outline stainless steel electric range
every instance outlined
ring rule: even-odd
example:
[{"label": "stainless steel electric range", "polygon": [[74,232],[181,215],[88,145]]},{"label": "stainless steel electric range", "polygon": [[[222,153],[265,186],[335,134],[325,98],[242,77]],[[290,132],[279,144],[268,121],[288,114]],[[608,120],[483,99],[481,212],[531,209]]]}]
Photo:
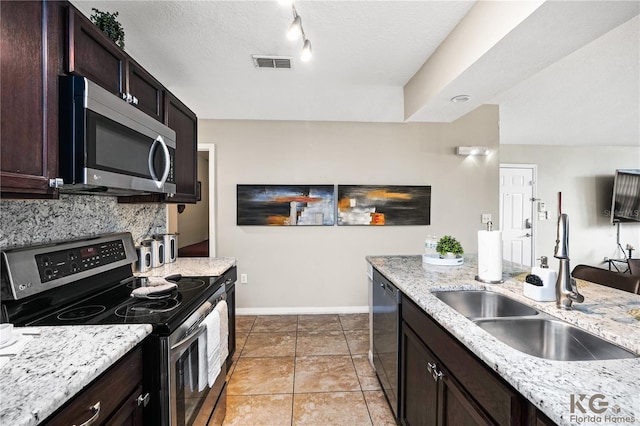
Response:
[{"label": "stainless steel electric range", "polygon": [[[198,362],[199,338],[206,330],[200,324],[219,302],[227,299],[227,289],[233,286],[236,280],[236,268],[232,267],[222,276],[185,277],[177,275],[164,278],[178,287],[159,294],[152,294],[142,298],[131,296],[133,289],[148,286],[148,278],[133,277],[132,264],[137,258],[131,233],[118,233],[76,240],[33,246],[7,249],[2,252],[2,321],[12,323],[17,326],[127,324],[151,324],[154,332],[143,341],[144,372],[143,387],[150,396],[148,404],[144,410],[144,424],[158,426],[180,426],[193,424],[206,397],[217,398],[216,406],[208,424],[221,424],[226,406],[225,363],[214,385],[200,391],[193,384],[201,367]],[[230,339],[229,351],[232,355],[235,341]],[[235,322],[232,318],[228,323],[231,328]]]}]

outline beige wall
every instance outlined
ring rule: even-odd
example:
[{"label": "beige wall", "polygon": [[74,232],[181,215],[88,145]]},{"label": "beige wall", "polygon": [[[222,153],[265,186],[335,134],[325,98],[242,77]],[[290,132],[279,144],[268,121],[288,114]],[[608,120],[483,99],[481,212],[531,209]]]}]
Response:
[{"label": "beige wall", "polygon": [[[367,298],[365,256],[385,254],[422,254],[425,237],[429,234],[456,236],[468,252],[476,252],[481,213],[490,213],[497,219],[499,168],[495,150],[498,146],[498,109],[494,106],[484,106],[451,124],[408,123],[404,124],[264,121],[199,120],[199,143],[216,143],[217,215],[218,255],[238,258],[238,272],[248,274],[248,284],[237,284],[237,304],[245,313],[316,312],[346,312],[365,309]],[[236,184],[400,184],[432,186],[432,213],[430,226],[385,227],[240,227],[236,225]],[[494,155],[477,159],[455,156],[457,145],[486,145],[494,148]]]},{"label": "beige wall", "polygon": [[[580,263],[603,267],[608,267],[603,262],[604,258],[618,258],[622,255],[616,248],[616,227],[610,224],[610,219],[604,212],[610,208],[614,171],[620,168],[640,168],[640,147],[622,147],[515,145],[500,145],[500,162],[505,163],[520,163],[537,164],[538,179],[537,186],[537,197],[544,201],[549,212],[549,220],[537,222],[536,249],[536,259],[543,255],[550,257],[550,266],[557,269],[557,262],[552,258],[556,239],[557,212],[558,208],[557,197],[558,192],[562,192],[562,210],[569,215],[570,231],[570,255],[572,267]],[[620,241],[623,247],[629,244],[640,250],[640,224],[622,224],[620,228]],[[638,257],[640,252],[635,250],[634,257]]]}]

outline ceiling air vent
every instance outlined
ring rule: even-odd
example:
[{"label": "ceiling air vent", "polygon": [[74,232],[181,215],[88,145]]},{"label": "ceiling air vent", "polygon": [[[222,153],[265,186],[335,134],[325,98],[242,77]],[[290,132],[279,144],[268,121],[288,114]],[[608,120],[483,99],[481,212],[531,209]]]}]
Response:
[{"label": "ceiling air vent", "polygon": [[291,57],[277,56],[256,55],[252,55],[253,60],[255,68],[264,69],[291,69]]}]

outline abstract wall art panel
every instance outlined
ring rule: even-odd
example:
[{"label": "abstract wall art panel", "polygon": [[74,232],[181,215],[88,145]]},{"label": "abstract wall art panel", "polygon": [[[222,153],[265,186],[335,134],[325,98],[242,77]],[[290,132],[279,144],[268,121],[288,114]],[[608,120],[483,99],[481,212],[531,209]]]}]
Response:
[{"label": "abstract wall art panel", "polygon": [[338,225],[374,225],[378,226],[401,225],[430,225],[430,217],[431,186],[363,185],[338,185]]},{"label": "abstract wall art panel", "polygon": [[335,224],[335,192],[334,185],[237,185],[237,225],[297,226],[306,225],[323,225],[330,226]]}]

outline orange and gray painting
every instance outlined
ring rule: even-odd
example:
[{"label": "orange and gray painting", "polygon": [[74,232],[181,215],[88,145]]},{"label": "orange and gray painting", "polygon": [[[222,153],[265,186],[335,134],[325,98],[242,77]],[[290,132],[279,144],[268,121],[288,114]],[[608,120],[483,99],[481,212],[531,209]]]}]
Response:
[{"label": "orange and gray painting", "polygon": [[375,225],[379,226],[398,225],[430,225],[430,218],[431,186],[401,186],[379,185],[338,185],[338,225]]},{"label": "orange and gray painting", "polygon": [[334,185],[237,185],[237,225],[260,225],[283,226],[318,225],[335,225],[335,194]]}]

